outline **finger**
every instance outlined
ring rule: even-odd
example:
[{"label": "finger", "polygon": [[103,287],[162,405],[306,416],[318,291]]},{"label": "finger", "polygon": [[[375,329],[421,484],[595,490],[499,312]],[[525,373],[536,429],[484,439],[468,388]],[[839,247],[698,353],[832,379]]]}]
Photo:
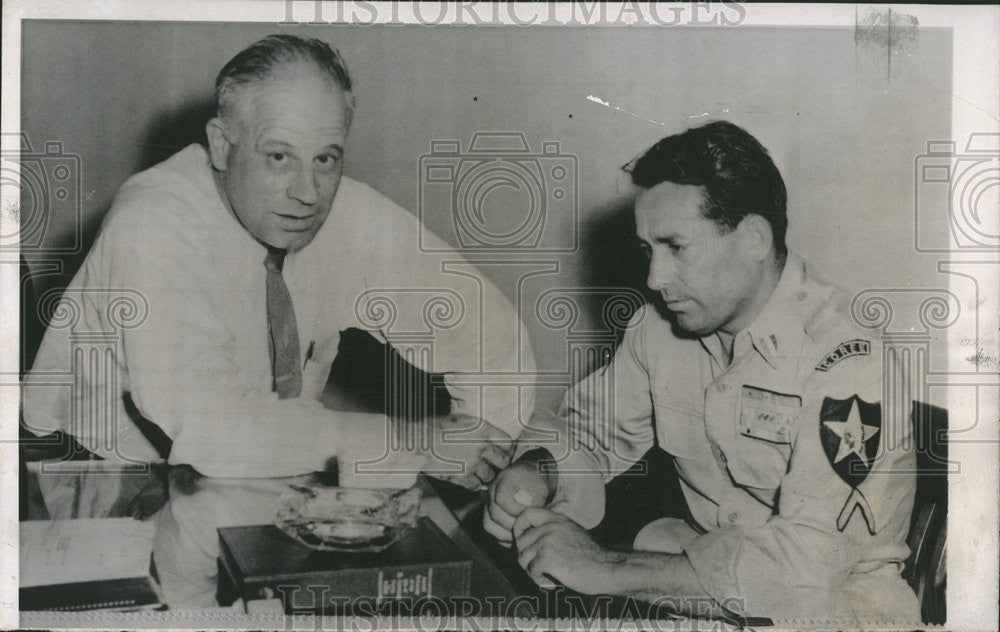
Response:
[{"label": "finger", "polygon": [[495,478],[497,471],[490,463],[484,460],[480,460],[475,463],[472,469],[472,474],[480,481],[484,484],[488,484]]},{"label": "finger", "polygon": [[508,461],[508,463],[513,456],[516,449],[516,441],[509,439],[499,439],[496,438],[492,439],[488,439],[488,445],[494,447],[501,452]]},{"label": "finger", "polygon": [[502,546],[511,546],[513,537],[509,528],[505,528],[492,519],[490,515],[486,512],[483,517],[483,525],[484,531],[495,538]]},{"label": "finger", "polygon": [[520,566],[527,571],[529,567],[537,556],[539,552],[539,548],[537,542],[530,546],[521,546],[519,541],[515,541],[515,546],[517,550],[517,561]]},{"label": "finger", "polygon": [[484,460],[498,470],[502,470],[508,466],[511,458],[510,453],[494,443],[485,447],[479,457]]},{"label": "finger", "polygon": [[524,567],[526,571],[539,587],[545,589],[554,589],[558,585],[550,573],[552,565],[548,562],[549,556],[541,554],[536,556],[529,562]]},{"label": "finger", "polygon": [[549,590],[553,590],[557,588],[559,584],[551,580],[549,575],[543,573],[539,578],[535,580],[538,586],[543,589]]},{"label": "finger", "polygon": [[485,426],[484,431],[484,437],[492,443],[502,447],[509,451],[513,446],[513,440],[507,432],[489,423],[484,421]]},{"label": "finger", "polygon": [[557,518],[557,515],[546,509],[538,507],[528,507],[518,516],[513,527],[514,536],[516,540],[527,530],[533,527],[540,526]]},{"label": "finger", "polygon": [[553,533],[554,523],[549,523],[528,529],[518,534],[516,530],[512,531],[514,533],[515,543],[519,551],[531,549],[542,544],[545,537],[549,536]]},{"label": "finger", "polygon": [[509,513],[503,508],[497,504],[495,500],[491,499],[487,506],[487,510],[485,513],[489,516],[491,520],[497,524],[513,536],[512,531],[516,518],[516,516]]},{"label": "finger", "polygon": [[470,474],[447,476],[442,479],[469,490],[474,491],[479,490],[482,484],[478,477],[471,473]]}]

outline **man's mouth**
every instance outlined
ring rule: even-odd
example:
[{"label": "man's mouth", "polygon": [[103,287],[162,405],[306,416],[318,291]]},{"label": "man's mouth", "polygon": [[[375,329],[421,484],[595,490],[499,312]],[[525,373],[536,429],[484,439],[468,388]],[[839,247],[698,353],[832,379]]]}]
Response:
[{"label": "man's mouth", "polygon": [[280,218],[280,225],[283,230],[294,232],[308,230],[317,214],[311,214],[302,216],[290,214],[279,214],[275,214]]},{"label": "man's mouth", "polygon": [[690,302],[690,299],[666,299],[665,297],[664,301],[667,308],[673,311],[677,311],[681,309]]}]

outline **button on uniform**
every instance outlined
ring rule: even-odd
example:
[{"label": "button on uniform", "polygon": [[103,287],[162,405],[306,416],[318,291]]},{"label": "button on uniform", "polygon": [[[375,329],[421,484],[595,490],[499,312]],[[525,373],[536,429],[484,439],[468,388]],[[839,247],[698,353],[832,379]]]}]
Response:
[{"label": "button on uniform", "polygon": [[738,510],[724,504],[718,508],[718,522],[720,526],[735,526],[740,524],[741,512]]}]

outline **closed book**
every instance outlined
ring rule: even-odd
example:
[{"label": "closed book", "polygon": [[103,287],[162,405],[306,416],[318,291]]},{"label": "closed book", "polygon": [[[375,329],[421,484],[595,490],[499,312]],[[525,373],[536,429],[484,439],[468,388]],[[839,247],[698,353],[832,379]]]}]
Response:
[{"label": "closed book", "polygon": [[150,574],[150,560],[155,524],[126,518],[38,521],[20,522],[20,568],[19,609],[25,611],[45,611],[128,610],[155,609],[163,606],[163,599],[157,584]]},{"label": "closed book", "polygon": [[393,545],[377,553],[315,551],[297,542],[272,525],[220,528],[219,597],[223,604],[230,598],[241,597],[245,603],[261,599],[281,599],[286,612],[306,612],[356,614],[374,614],[382,611],[383,606],[425,600],[443,600],[469,594],[472,563],[428,518],[422,517],[413,529]]}]

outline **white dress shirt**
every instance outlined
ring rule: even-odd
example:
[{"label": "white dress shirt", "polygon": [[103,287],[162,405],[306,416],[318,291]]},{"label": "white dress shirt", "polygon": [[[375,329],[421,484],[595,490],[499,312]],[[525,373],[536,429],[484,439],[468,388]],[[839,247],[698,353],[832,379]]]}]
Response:
[{"label": "white dress shirt", "polygon": [[528,338],[510,301],[491,283],[454,252],[432,254],[420,251],[418,219],[365,185],[344,176],[327,221],[309,245],[286,256],[283,274],[294,304],[304,369],[302,395],[281,401],[273,391],[267,336],[265,247],[251,237],[225,205],[215,185],[206,150],[193,144],[160,164],[129,179],[119,191],[93,248],[61,299],[23,389],[23,411],[28,427],[37,433],[65,430],[103,458],[147,462],[158,455],[133,422],[123,396],[129,393],[139,414],[155,423],[173,441],[169,462],[189,464],[207,476],[235,478],[293,476],[321,469],[334,453],[348,420],[315,401],[325,384],[343,328],[359,327],[394,345],[410,362],[423,370],[444,373],[456,412],[482,416],[515,437],[533,407],[534,390],[497,374],[532,375],[534,362]]}]

